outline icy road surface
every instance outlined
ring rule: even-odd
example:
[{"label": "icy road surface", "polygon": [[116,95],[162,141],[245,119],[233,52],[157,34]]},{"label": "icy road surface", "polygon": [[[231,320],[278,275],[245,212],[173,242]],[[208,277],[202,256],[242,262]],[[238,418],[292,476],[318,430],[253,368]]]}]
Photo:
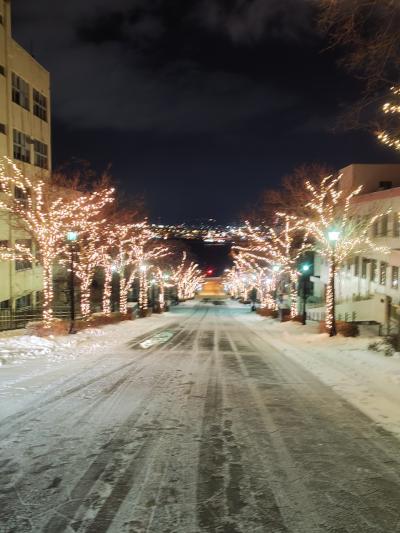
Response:
[{"label": "icy road surface", "polygon": [[163,325],[126,343],[116,338],[114,344],[60,364],[46,359],[42,372],[30,375],[29,364],[0,370],[7,386],[0,388],[0,532],[109,532],[124,533],[267,532],[394,533],[400,531],[400,441],[382,429],[303,368],[266,343],[257,332],[263,322],[246,326],[248,310],[225,305],[199,304],[195,307],[177,309]]}]

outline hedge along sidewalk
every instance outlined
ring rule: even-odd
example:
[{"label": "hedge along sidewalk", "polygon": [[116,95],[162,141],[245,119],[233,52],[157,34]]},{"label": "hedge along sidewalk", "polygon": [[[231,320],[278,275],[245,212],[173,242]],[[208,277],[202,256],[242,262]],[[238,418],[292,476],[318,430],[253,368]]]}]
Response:
[{"label": "hedge along sidewalk", "polygon": [[378,337],[361,337],[353,338],[338,336],[330,338],[326,333],[318,333],[318,324],[314,323],[304,326],[294,322],[281,322],[249,313],[239,318],[253,331],[283,354],[296,362],[312,373],[321,381],[381,426],[400,437],[400,358],[398,354],[391,357],[366,349],[371,340],[378,340]]}]

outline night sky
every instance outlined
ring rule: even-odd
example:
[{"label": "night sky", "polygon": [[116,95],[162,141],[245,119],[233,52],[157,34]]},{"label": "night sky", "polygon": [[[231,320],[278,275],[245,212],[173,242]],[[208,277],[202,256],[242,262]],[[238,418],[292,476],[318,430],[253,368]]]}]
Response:
[{"label": "night sky", "polygon": [[400,162],[399,155],[380,145],[366,132],[332,132],[341,108],[358,96],[362,86],[336,65],[342,51],[322,51],[328,43],[315,31],[313,0],[101,0],[70,0],[66,2],[13,0],[13,36],[50,71],[52,80],[53,136],[53,167],[73,157],[89,160],[99,171],[111,163],[113,174],[127,195],[144,194],[152,220],[170,223],[212,217],[221,222],[230,222],[266,188],[275,185],[298,164],[318,161],[339,168],[354,162]]}]

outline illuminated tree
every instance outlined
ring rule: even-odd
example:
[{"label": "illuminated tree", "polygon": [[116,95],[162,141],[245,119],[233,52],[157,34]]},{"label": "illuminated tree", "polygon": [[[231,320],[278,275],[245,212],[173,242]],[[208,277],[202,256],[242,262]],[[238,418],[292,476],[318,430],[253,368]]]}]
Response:
[{"label": "illuminated tree", "polygon": [[[241,234],[246,238],[247,245],[233,247],[240,251],[249,268],[253,264],[254,276],[258,277],[260,272],[264,271],[270,274],[264,281],[265,286],[258,289],[264,293],[263,300],[270,305],[272,300],[271,293],[276,288],[278,273],[281,278],[285,276],[289,279],[290,295],[290,314],[293,318],[297,313],[297,285],[298,277],[297,264],[299,259],[308,248],[307,235],[303,221],[295,216],[283,213],[275,213],[277,224],[276,228],[261,226],[253,227],[247,222]],[[267,286],[269,291],[267,297],[267,290]]]},{"label": "illuminated tree", "polygon": [[396,122],[395,127],[392,129],[395,131],[389,131],[383,130],[377,133],[378,139],[384,144],[397,150],[400,150],[399,122],[400,116],[400,105],[399,101],[400,95],[400,87],[391,87],[391,91],[396,99],[396,103],[394,102],[386,102],[382,107],[383,112],[388,115],[391,120],[393,117]]},{"label": "illuminated tree", "polygon": [[53,187],[48,180],[38,179],[31,179],[24,175],[10,159],[4,157],[0,162],[0,191],[3,193],[0,200],[0,209],[6,210],[11,214],[14,224],[20,227],[30,235],[36,244],[36,257],[31,260],[39,260],[43,268],[43,317],[46,327],[49,327],[53,318],[53,266],[56,259],[65,254],[65,241],[67,231],[72,230],[78,231],[85,228],[89,221],[96,218],[106,204],[113,201],[113,188],[99,190],[91,193],[66,195],[65,192]]},{"label": "illuminated tree", "polygon": [[204,282],[204,276],[196,263],[187,259],[187,253],[183,251],[181,261],[177,267],[173,269],[171,277],[176,285],[179,300],[186,300],[194,297],[197,287]]},{"label": "illuminated tree", "polygon": [[81,314],[83,318],[88,318],[91,311],[90,307],[91,287],[95,273],[97,267],[102,266],[103,262],[102,251],[102,244],[104,239],[105,223],[104,218],[103,220],[87,222],[84,228],[79,233],[79,245],[76,252],[77,260],[74,266],[74,270],[77,277],[80,281],[80,300]]},{"label": "illuminated tree", "polygon": [[303,221],[314,241],[314,249],[329,262],[329,270],[326,300],[326,327],[331,336],[336,334],[335,321],[335,277],[336,269],[342,265],[349,257],[371,250],[387,253],[387,247],[377,247],[369,238],[370,229],[377,219],[387,213],[376,214],[369,216],[358,217],[352,200],[361,192],[362,186],[346,194],[338,188],[341,176],[336,177],[330,176],[323,179],[318,187],[306,181],[306,186],[313,198],[308,204],[312,215]]},{"label": "illuminated tree", "polygon": [[106,314],[110,313],[111,280],[114,271],[119,274],[120,284],[120,313],[127,314],[128,295],[136,276],[139,280],[139,307],[143,313],[148,308],[148,269],[160,258],[168,254],[168,248],[161,246],[154,246],[154,234],[146,221],[135,224],[116,224],[110,227],[107,232],[108,236],[106,244],[101,249],[102,257],[101,261],[105,274],[105,281],[103,297],[103,310]]}]

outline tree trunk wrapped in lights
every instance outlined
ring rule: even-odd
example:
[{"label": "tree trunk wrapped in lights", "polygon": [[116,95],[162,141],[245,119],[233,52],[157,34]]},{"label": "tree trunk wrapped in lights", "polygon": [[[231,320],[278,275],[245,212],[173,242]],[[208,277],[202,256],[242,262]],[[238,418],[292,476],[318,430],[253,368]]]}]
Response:
[{"label": "tree trunk wrapped in lights", "polygon": [[[6,210],[11,214],[16,225],[28,233],[36,244],[37,257],[43,268],[43,319],[46,327],[50,327],[53,317],[53,265],[56,259],[66,255],[66,233],[71,230],[84,228],[89,221],[97,217],[105,205],[113,201],[113,188],[106,188],[90,193],[71,195],[62,195],[61,190],[52,186],[48,180],[38,179],[31,179],[24,175],[10,159],[4,157],[0,162],[0,190],[3,194],[0,201],[0,209]],[[19,196],[15,195],[16,188],[20,191]]]},{"label": "tree trunk wrapped in lights", "polygon": [[158,302],[160,307],[160,311],[163,311],[165,307],[165,283],[164,274],[161,268],[160,267],[156,267],[155,272],[155,278],[158,288]]},{"label": "tree trunk wrapped in lights", "polygon": [[148,308],[148,289],[147,268],[145,265],[141,265],[140,269],[139,278],[139,308],[142,314],[147,312]]}]

